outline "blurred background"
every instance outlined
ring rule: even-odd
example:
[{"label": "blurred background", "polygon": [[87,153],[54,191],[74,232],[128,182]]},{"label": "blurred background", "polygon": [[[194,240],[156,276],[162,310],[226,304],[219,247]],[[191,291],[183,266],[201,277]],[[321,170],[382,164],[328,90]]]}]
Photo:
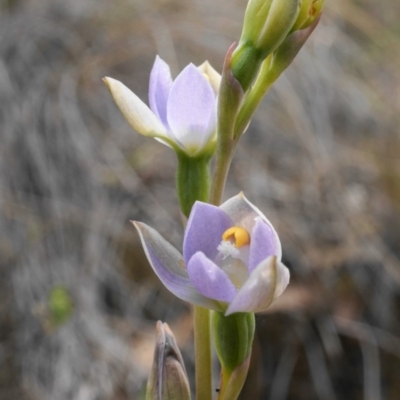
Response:
[{"label": "blurred background", "polygon": [[[129,219],[141,220],[154,227],[180,249],[183,234],[174,190],[175,154],[166,147],[133,132],[118,111],[100,78],[107,75],[122,81],[147,102],[148,76],[157,53],[169,63],[175,76],[189,61],[199,65],[207,58],[220,72],[226,48],[239,37],[246,0],[1,0],[0,36],[0,400],[112,400],[141,399],[152,360],[156,320],[168,321],[177,338],[193,383],[191,307],[171,295],[159,282],[147,263]],[[284,261],[293,272],[290,287],[266,314],[258,315],[254,357],[242,399],[279,400],[400,400],[400,214],[400,139],[399,135],[400,29],[400,3],[395,0],[329,0],[320,24],[295,61],[269,92],[240,145],[233,163],[225,198],[243,191],[274,223],[283,243]]]}]

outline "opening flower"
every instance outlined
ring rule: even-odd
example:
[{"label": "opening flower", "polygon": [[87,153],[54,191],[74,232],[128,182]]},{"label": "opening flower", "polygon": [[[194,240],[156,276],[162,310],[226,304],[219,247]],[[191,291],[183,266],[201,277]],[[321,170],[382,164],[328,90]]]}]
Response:
[{"label": "opening flower", "polygon": [[106,77],[104,79],[117,105],[126,119],[135,130],[142,135],[152,137],[173,148],[177,151],[182,151],[191,156],[196,156],[204,152],[212,154],[215,150],[216,136],[216,98],[221,77],[207,61],[198,67],[190,63],[173,81],[169,66],[161,58],[157,56],[150,75],[149,96],[150,108],[122,83],[114,79]]},{"label": "opening flower", "polygon": [[195,203],[189,218],[184,236],[183,256],[156,231],[143,223],[134,222],[139,234],[147,257],[153,269],[165,286],[178,297],[191,303],[222,312],[228,315],[238,312],[258,312],[266,310],[276,298],[282,294],[289,282],[290,272],[281,262],[282,251],[279,237],[269,220],[241,193],[227,201],[219,207],[200,202]]}]

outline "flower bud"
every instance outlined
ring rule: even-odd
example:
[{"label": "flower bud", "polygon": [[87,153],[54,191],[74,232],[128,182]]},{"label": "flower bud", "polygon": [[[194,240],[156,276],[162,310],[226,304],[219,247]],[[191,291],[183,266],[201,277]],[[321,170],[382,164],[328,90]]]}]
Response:
[{"label": "flower bud", "polygon": [[302,29],[294,32],[289,35],[282,44],[274,53],[269,66],[270,73],[277,77],[288,67],[306,42],[311,34],[319,23],[320,18],[313,20],[313,23]]},{"label": "flower bud", "polygon": [[291,30],[299,14],[300,10],[301,0],[250,0],[246,10],[242,34],[238,47],[233,54],[232,65],[233,73],[242,85],[244,92],[248,89],[255,77],[261,64],[265,58],[281,44]]},{"label": "flower bud", "polygon": [[172,332],[166,323],[162,324],[159,320],[156,327],[157,333],[156,342],[153,365],[148,381],[146,395],[146,400],[190,400],[190,390],[184,363],[179,349],[174,336]]},{"label": "flower bud", "polygon": [[320,15],[325,2],[325,0],[303,0],[301,6],[299,14],[296,21],[292,27],[291,32],[304,29],[310,26]]},{"label": "flower bud", "polygon": [[[242,104],[235,123],[235,134],[239,135],[244,132],[261,101],[271,86],[292,62],[320,21],[320,7],[318,16],[313,21],[310,25],[307,25],[314,16],[307,19],[303,19],[303,28],[299,30],[295,30],[288,34],[286,38],[276,50],[265,59],[260,68],[257,77]],[[322,2],[318,2],[319,7]],[[303,0],[306,1],[314,1],[312,0]]]}]

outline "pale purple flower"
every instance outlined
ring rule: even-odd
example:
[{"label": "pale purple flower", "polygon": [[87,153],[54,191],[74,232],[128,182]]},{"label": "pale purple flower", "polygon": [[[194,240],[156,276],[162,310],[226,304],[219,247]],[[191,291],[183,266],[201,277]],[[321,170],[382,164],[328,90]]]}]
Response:
[{"label": "pale purple flower", "polygon": [[211,153],[215,150],[216,136],[216,98],[221,77],[207,61],[198,67],[190,64],[173,80],[171,76],[170,68],[161,58],[157,56],[150,75],[149,96],[149,102],[150,108],[137,97],[133,92],[120,82],[114,79],[106,77],[104,79],[115,101],[125,118],[138,133],[154,138],[178,151],[182,151],[193,157],[203,152]]},{"label": "pale purple flower", "polygon": [[146,255],[153,269],[165,286],[178,297],[193,304],[223,312],[227,315],[237,312],[263,312],[285,289],[289,282],[290,272],[281,262],[282,251],[279,238],[274,228],[265,216],[240,193],[227,201],[219,207],[196,201],[189,217],[184,237],[183,256],[156,231],[143,223],[138,222],[134,223],[139,233]]}]

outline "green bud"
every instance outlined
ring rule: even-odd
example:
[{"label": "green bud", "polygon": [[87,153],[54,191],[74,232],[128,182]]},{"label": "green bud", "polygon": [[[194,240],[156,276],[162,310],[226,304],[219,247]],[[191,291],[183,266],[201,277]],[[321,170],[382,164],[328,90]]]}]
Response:
[{"label": "green bud", "polygon": [[264,58],[280,45],[290,31],[300,11],[301,0],[274,0],[270,8],[269,13],[259,37],[256,47],[262,49],[264,53]]},{"label": "green bud", "polygon": [[299,14],[300,10],[301,0],[250,0],[246,10],[242,34],[238,47],[233,54],[232,63],[232,69],[235,76],[241,84],[244,91],[248,89],[258,73],[258,69],[265,58],[279,46],[291,30]]},{"label": "green bud", "polygon": [[259,36],[259,32],[263,29],[264,24],[267,19],[271,6],[274,0],[269,0],[259,1],[249,0],[245,13],[242,32],[241,40],[242,40],[256,44],[258,40]]},{"label": "green bud", "polygon": [[312,24],[303,29],[295,31],[289,35],[278,49],[273,53],[271,61],[268,67],[270,72],[270,74],[274,75],[275,79],[290,65],[309,37],[319,23],[320,17],[314,20]]},{"label": "green bud", "polygon": [[153,365],[148,381],[146,395],[146,400],[190,400],[190,390],[187,375],[182,357],[174,336],[172,332],[166,323],[162,324],[159,320],[156,325],[157,333],[156,342]]},{"label": "green bud", "polygon": [[320,16],[314,22],[306,28],[290,33],[278,48],[264,60],[261,66],[256,80],[244,100],[236,120],[235,131],[236,136],[242,134],[248,125],[254,113],[265,95],[271,86],[292,62],[313,31],[319,23]]},{"label": "green bud", "polygon": [[71,316],[74,308],[72,300],[66,288],[62,286],[56,286],[52,288],[49,294],[48,301],[48,306],[50,317],[51,326],[56,327],[63,325]]},{"label": "green bud", "polygon": [[298,17],[291,30],[291,32],[304,29],[310,26],[320,15],[325,2],[325,0],[303,0]]}]

